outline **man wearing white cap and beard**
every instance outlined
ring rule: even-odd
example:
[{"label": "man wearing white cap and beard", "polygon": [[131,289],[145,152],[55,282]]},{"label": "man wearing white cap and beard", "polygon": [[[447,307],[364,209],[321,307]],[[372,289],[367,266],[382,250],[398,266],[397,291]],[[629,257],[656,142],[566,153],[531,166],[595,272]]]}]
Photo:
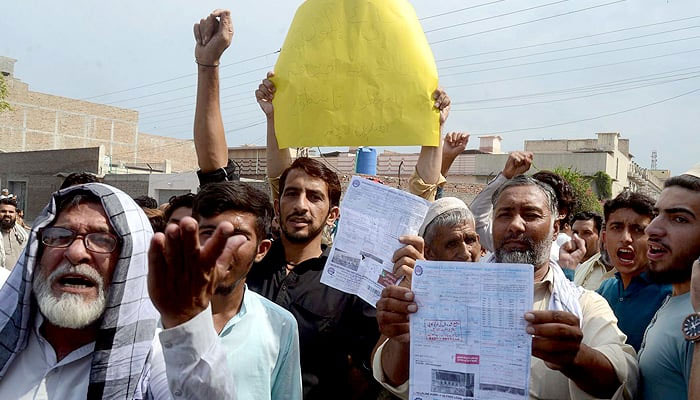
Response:
[{"label": "man wearing white cap and beard", "polygon": [[412,297],[412,293],[405,289],[411,287],[410,281],[416,260],[422,259],[433,260],[446,260],[468,262],[479,262],[481,255],[481,247],[478,234],[476,233],[474,216],[462,200],[451,197],[443,197],[432,203],[422,225],[419,230],[419,236],[409,235],[400,237],[399,241],[406,246],[396,251],[393,258],[394,266],[394,273],[405,277],[399,287],[392,286],[385,288],[377,305],[377,318],[382,334],[375,347],[375,352],[380,348],[378,355],[374,353],[372,359],[374,377],[380,382],[404,382],[395,389],[389,386],[384,386],[389,390],[399,395],[408,388],[408,364],[410,347],[407,317],[404,324],[396,324],[392,316],[405,317],[390,311],[392,303],[397,303],[392,297],[408,294]]}]

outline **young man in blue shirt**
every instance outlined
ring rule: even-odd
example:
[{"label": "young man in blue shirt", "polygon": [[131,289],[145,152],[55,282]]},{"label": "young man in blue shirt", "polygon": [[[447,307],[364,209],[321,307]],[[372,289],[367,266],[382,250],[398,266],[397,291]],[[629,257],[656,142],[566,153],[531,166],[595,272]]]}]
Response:
[{"label": "young man in blue shirt", "polygon": [[618,319],[618,326],[627,336],[627,342],[639,352],[645,329],[671,290],[670,286],[656,283],[651,280],[648,273],[647,244],[648,237],[644,231],[654,217],[654,201],[647,196],[639,193],[624,192],[604,205],[605,229],[601,236],[608,250],[613,265],[617,271],[614,277],[604,281],[597,291],[607,300]]},{"label": "young man in blue shirt", "polygon": [[[226,263],[217,260],[217,264],[208,275],[212,292],[211,301],[214,328],[218,336],[219,343],[227,357],[227,365],[233,385],[233,393],[229,393],[229,398],[244,399],[283,399],[301,400],[302,394],[298,328],[294,316],[287,310],[250,290],[245,282],[255,261],[259,261],[266,255],[272,243],[267,238],[274,213],[268,194],[239,181],[206,184],[194,198],[192,213],[193,218],[185,217],[177,224],[170,224],[165,232],[166,244],[163,251],[166,268],[177,271],[180,263],[185,270],[195,270],[204,266],[192,262],[190,253],[182,248],[198,243],[204,246],[226,226],[232,227],[230,235],[241,243],[232,254],[232,262]],[[154,359],[159,361],[162,351],[156,347]],[[190,279],[187,275],[179,279]],[[166,365],[158,361],[155,365]],[[152,267],[158,264],[151,261]]]},{"label": "young man in blue shirt", "polygon": [[673,294],[661,307],[648,327],[638,356],[641,378],[640,390],[644,399],[684,399],[688,397],[691,381],[691,367],[696,349],[696,342],[700,337],[691,338],[685,336],[682,327],[685,322],[698,317],[691,302],[690,288],[693,262],[700,256],[700,163],[690,171],[666,181],[664,189],[656,203],[657,216],[645,230],[649,236],[648,253],[651,275],[655,280],[672,284]]}]

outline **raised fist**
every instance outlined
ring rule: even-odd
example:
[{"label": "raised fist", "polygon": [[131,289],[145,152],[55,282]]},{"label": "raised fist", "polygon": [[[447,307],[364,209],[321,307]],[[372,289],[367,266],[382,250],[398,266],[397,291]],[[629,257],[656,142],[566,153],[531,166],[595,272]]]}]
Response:
[{"label": "raised fist", "polygon": [[451,132],[445,136],[443,143],[443,155],[448,156],[455,158],[464,151],[468,143],[470,135],[464,132]]},{"label": "raised fist", "polygon": [[230,45],[234,34],[233,27],[229,10],[217,9],[212,12],[207,18],[202,19],[194,25],[194,35],[196,40],[195,55],[195,59],[198,64],[208,66],[218,66],[220,57],[223,53]]},{"label": "raised fist", "polygon": [[524,152],[516,151],[511,153],[510,153],[505,166],[503,170],[503,174],[505,178],[510,179],[515,176],[523,174],[528,171],[532,164],[534,154],[530,152]]}]

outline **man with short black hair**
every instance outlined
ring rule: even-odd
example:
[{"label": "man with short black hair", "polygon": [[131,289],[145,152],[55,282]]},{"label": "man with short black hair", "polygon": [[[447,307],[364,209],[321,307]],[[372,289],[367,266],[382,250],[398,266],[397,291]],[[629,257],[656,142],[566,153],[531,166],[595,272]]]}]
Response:
[{"label": "man with short black hair", "polygon": [[91,173],[85,172],[75,172],[70,174],[65,178],[60,187],[60,189],[64,189],[71,186],[79,185],[89,183],[102,183],[104,180]]},{"label": "man with short black hair", "polygon": [[699,352],[697,343],[700,339],[700,317],[691,303],[690,289],[693,263],[700,257],[700,163],[683,175],[670,178],[665,182],[664,189],[655,205],[657,215],[646,228],[648,239],[648,257],[651,278],[658,282],[672,284],[672,294],[658,311],[646,331],[641,349],[638,356],[641,376],[641,396],[646,399],[684,399],[688,397],[692,363]]},{"label": "man with short black hair", "polygon": [[10,271],[13,269],[26,245],[28,237],[28,232],[21,226],[17,224],[17,204],[15,199],[11,197],[0,198],[0,268],[4,268]]},{"label": "man with short black hair", "polygon": [[[614,268],[609,272],[615,274],[611,278],[604,280],[596,291],[608,301],[618,320],[618,326],[627,336],[627,343],[631,345],[638,351],[641,345],[645,329],[671,290],[670,286],[658,284],[651,279],[648,269],[649,265],[646,253],[648,236],[643,232],[655,216],[653,200],[646,195],[632,192],[623,192],[613,199],[606,202],[604,208],[606,223],[602,238]],[[590,271],[584,284],[592,284],[596,271]],[[580,267],[585,273],[586,267]]]},{"label": "man with short black hair", "polygon": [[[578,285],[590,290],[598,290],[603,281],[614,277],[618,266],[628,271],[643,272],[647,265],[646,252],[647,237],[644,233],[645,228],[654,216],[653,205],[653,200],[647,196],[639,193],[624,191],[615,198],[607,201],[604,206],[605,223],[601,236],[601,240],[605,248],[610,261],[609,265],[603,262],[600,254],[591,258],[577,268],[574,281]],[[633,278],[630,274],[629,279]]]},{"label": "man with short black hair", "polygon": [[590,211],[578,212],[573,216],[571,221],[572,228],[572,232],[585,241],[586,245],[586,253],[581,261],[582,263],[599,253],[599,242],[603,221],[603,217],[598,214],[598,213]]},{"label": "man with short black hair", "polygon": [[[178,249],[186,242],[199,242],[204,246],[222,223],[231,224],[233,229],[232,235],[242,242],[233,254],[233,262],[218,269],[213,296],[211,302],[214,324],[223,350],[227,356],[230,378],[235,384],[234,393],[229,394],[238,399],[284,399],[301,400],[302,396],[298,332],[297,324],[292,313],[247,288],[246,281],[254,262],[262,260],[272,244],[267,238],[274,213],[268,197],[265,193],[244,183],[236,182],[224,182],[205,185],[193,200],[192,217],[184,217],[179,224],[170,223],[166,231],[166,249],[169,245],[176,254],[166,261],[169,267],[180,259],[186,259],[186,252],[179,258]],[[171,234],[177,231],[178,226],[181,233],[180,241],[171,239]],[[184,269],[196,269],[197,265],[184,264]]]},{"label": "man with short black hair", "polygon": [[170,198],[167,207],[164,212],[164,217],[166,225],[172,223],[178,224],[185,217],[192,215],[192,208],[195,195],[190,193],[178,196],[174,196]]},{"label": "man with short black hair", "polygon": [[155,199],[151,197],[146,195],[142,195],[142,196],[135,197],[134,200],[141,208],[145,208],[156,209],[158,208],[158,204],[156,200]]}]

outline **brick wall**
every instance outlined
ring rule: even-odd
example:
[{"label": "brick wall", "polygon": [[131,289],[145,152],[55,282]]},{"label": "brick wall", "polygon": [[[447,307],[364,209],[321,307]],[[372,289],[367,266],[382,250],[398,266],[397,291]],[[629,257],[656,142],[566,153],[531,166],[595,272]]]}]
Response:
[{"label": "brick wall", "polygon": [[193,141],[140,133],[138,129],[138,111],[30,91],[28,85],[16,79],[7,78],[9,94],[8,101],[12,105],[12,110],[0,113],[0,151],[9,152],[96,147],[101,145],[105,147],[105,155],[111,155],[113,164],[138,162],[161,163],[167,159],[172,160],[172,167],[175,172],[194,170],[197,166]]},{"label": "brick wall", "polygon": [[[143,133],[139,133],[138,138],[138,146],[137,157],[140,162],[158,163],[166,159],[171,160],[172,172],[180,172],[193,171],[198,169],[196,154],[193,140],[185,140]],[[121,158],[116,152],[113,158],[117,159]]]}]

